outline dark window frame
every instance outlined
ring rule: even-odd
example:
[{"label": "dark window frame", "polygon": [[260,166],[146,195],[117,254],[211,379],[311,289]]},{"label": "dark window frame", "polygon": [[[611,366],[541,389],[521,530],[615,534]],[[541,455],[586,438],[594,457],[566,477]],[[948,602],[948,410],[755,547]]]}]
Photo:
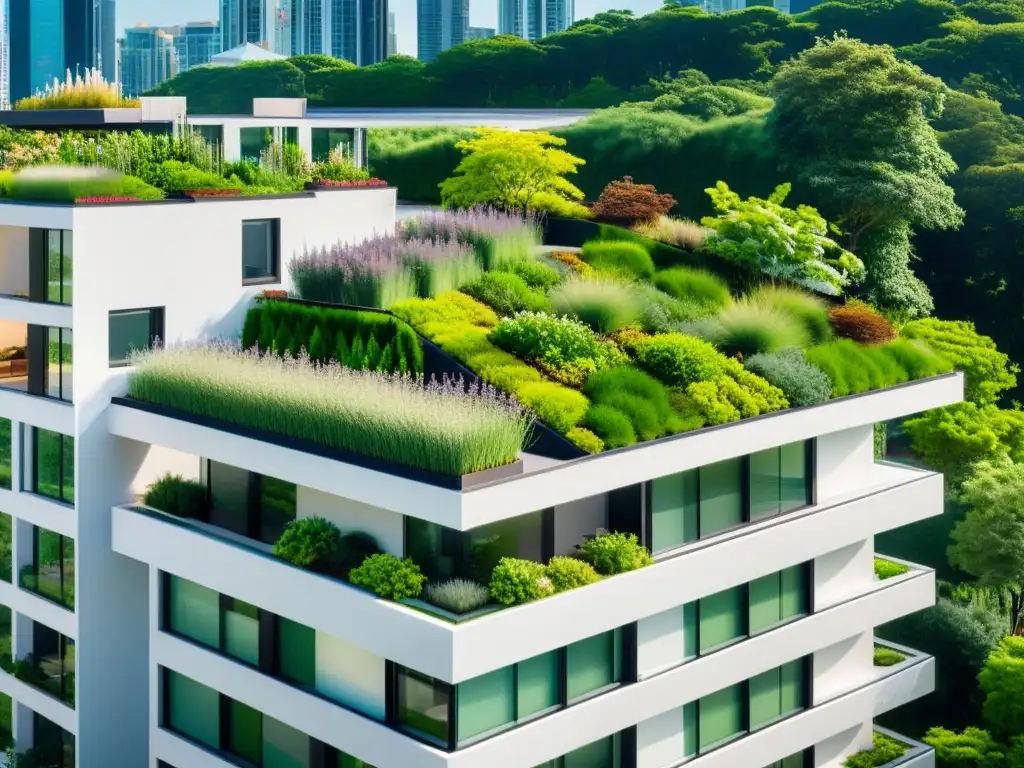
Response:
[{"label": "dark window frame", "polygon": [[108,368],[130,367],[130,363],[127,357],[122,360],[110,360],[109,353],[110,322],[116,317],[132,314],[149,313],[149,329],[147,349],[162,348],[164,344],[165,334],[165,306],[153,306],[127,309],[109,310],[108,315]]},{"label": "dark window frame", "polygon": [[[74,437],[58,432],[34,426],[31,426],[31,444],[32,458],[31,483],[29,492],[39,496],[65,505],[74,506],[75,502],[64,499],[64,493],[66,489],[65,441],[72,441],[72,450],[75,451]],[[58,470],[58,487],[60,496],[55,497],[39,492],[39,442],[38,437],[40,431],[47,432],[58,436],[60,444]],[[72,466],[72,493],[74,482],[74,470]]]},{"label": "dark window frame", "polygon": [[[268,478],[282,482],[288,482],[247,470],[241,470],[247,472],[246,491],[246,509],[245,532],[239,534],[255,540],[270,544],[275,543],[266,541],[262,538],[263,525],[263,491],[264,479]],[[213,472],[212,465],[215,463],[224,464],[207,458],[203,460],[205,464],[206,505],[207,517],[202,521],[212,524],[213,500]],[[289,483],[292,485],[297,487],[296,483]]]},{"label": "dark window frame", "polygon": [[[28,266],[29,272],[28,301],[63,306],[73,306],[74,247],[72,230],[40,228],[29,228]],[[51,233],[59,233],[59,263],[57,276],[59,288],[58,301],[51,301],[49,293],[49,237]],[[72,268],[71,301],[64,301],[65,257],[66,250],[70,250]],[[65,247],[67,242],[71,248]]]},{"label": "dark window frame", "polygon": [[[65,361],[63,355],[65,343],[71,347],[72,359],[74,355],[74,334],[72,329],[55,326],[46,326],[27,324],[26,342],[27,394],[65,402],[73,402],[73,360]],[[57,362],[58,378],[57,395],[49,394],[50,336],[51,330],[56,330],[59,353]],[[69,397],[65,397],[65,381],[66,375],[68,382]],[[65,362],[70,370],[65,373]],[[70,338],[65,342],[65,334]]]},{"label": "dark window frame", "polygon": [[[58,556],[60,579],[60,589],[61,599],[57,600],[38,591],[38,582],[40,569],[39,556],[39,547],[40,531],[44,529],[37,525],[32,525],[32,551],[31,572],[36,580],[37,589],[28,588],[22,583],[19,573],[18,587],[32,594],[37,597],[71,612],[75,612],[74,597],[73,591],[70,605],[66,601],[65,546],[67,541],[72,541],[72,554],[74,554],[74,539],[49,529],[45,529],[52,534],[58,536]],[[74,589],[74,577],[72,573],[70,587]]]},{"label": "dark window frame", "polygon": [[[805,454],[804,458],[807,487],[807,503],[800,506],[756,519],[751,519],[750,454],[746,454],[741,457],[732,457],[741,459],[741,487],[742,519],[739,524],[720,529],[706,535],[701,535],[700,470],[706,464],[673,474],[678,475],[694,470],[697,484],[697,537],[673,547],[655,552],[653,548],[653,480],[645,481],[642,485],[641,513],[639,517],[642,522],[642,531],[628,530],[620,526],[614,529],[637,533],[640,539],[656,559],[670,555],[683,548],[698,542],[707,541],[719,536],[756,524],[774,519],[815,506],[818,502],[817,483],[816,450],[817,438],[811,438],[803,441]],[[773,447],[780,451],[783,445]]]},{"label": "dark window frame", "polygon": [[[241,257],[242,285],[250,285],[273,284],[281,282],[281,253],[280,218],[262,218],[260,219],[248,219],[242,220],[242,240]],[[245,277],[246,265],[245,240],[244,230],[247,224],[266,224],[270,223],[270,238],[271,248],[272,274],[255,277]]]}]

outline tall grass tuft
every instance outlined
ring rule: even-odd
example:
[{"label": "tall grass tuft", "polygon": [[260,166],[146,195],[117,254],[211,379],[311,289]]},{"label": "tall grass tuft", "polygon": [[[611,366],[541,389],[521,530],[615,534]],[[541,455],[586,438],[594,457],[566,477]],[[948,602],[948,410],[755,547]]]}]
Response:
[{"label": "tall grass tuft", "polygon": [[657,241],[680,248],[690,250],[697,250],[714,230],[688,219],[678,219],[666,216],[662,216],[654,222],[637,224],[633,227],[633,231]]},{"label": "tall grass tuft", "polygon": [[725,354],[731,356],[738,354],[749,356],[754,354],[775,352],[786,347],[802,348],[809,345],[810,337],[805,326],[794,316],[772,307],[746,303],[737,303],[728,307],[716,316],[697,323],[698,334]]},{"label": "tall grass tuft", "polygon": [[817,297],[803,290],[766,284],[760,287],[744,299],[754,305],[770,307],[789,314],[798,319],[807,330],[813,343],[825,343],[833,338],[833,330],[829,318],[828,308],[825,302]]},{"label": "tall grass tuft", "polygon": [[487,587],[470,580],[456,578],[441,582],[431,582],[426,585],[422,597],[428,602],[456,614],[463,614],[481,608],[490,602],[490,592]]},{"label": "tall grass tuft", "polygon": [[31,96],[18,100],[13,107],[17,110],[70,109],[77,108],[117,108],[142,106],[140,100],[123,97],[120,84],[107,82],[98,69],[86,69],[84,76],[77,74],[73,77],[68,68],[64,82],[54,78],[53,82]]},{"label": "tall grass tuft", "polygon": [[464,243],[473,246],[481,256],[484,268],[491,270],[519,261],[535,259],[541,240],[541,229],[535,219],[517,214],[511,214],[485,207],[477,207],[466,210],[452,210],[430,213],[403,223],[402,232],[405,237],[428,239],[436,243]]},{"label": "tall grass tuft", "polygon": [[633,286],[607,277],[597,276],[591,278],[570,280],[552,291],[549,298],[553,307],[557,313],[576,317],[596,332],[607,335],[636,321],[643,308],[643,298]]},{"label": "tall grass tuft", "polygon": [[514,462],[532,429],[532,417],[516,403],[487,386],[468,387],[461,379],[429,382],[425,387],[421,379],[346,369],[334,363],[314,367],[305,356],[298,359],[263,356],[230,345],[217,344],[202,346],[184,346],[136,353],[131,360],[135,368],[128,387],[131,398],[311,442],[441,474],[457,476]]}]

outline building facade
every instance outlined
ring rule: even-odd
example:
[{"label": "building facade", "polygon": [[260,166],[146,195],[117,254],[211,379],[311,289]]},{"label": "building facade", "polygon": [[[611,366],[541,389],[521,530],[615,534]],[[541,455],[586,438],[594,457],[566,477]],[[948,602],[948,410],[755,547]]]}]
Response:
[{"label": "building facade", "polygon": [[469,21],[469,0],[417,0],[417,57],[424,62],[433,61],[439,53],[463,42],[468,39]]},{"label": "building facade", "polygon": [[467,39],[488,39],[496,36],[496,29],[487,27],[476,27],[472,26],[467,29]]},{"label": "building facade", "polygon": [[[8,16],[8,59],[11,101],[31,95],[56,79],[63,79],[68,70],[81,73],[90,68],[98,68],[113,77],[116,64],[113,38],[106,44],[104,35],[114,29],[104,23],[104,12],[113,12],[113,0],[7,0]],[[103,64],[104,48],[109,48],[109,62]]]},{"label": "building facade", "polygon": [[386,55],[388,57],[398,54],[398,49],[395,11],[388,11],[387,36],[387,46]]},{"label": "building facade", "polygon": [[537,40],[549,34],[566,30],[573,23],[575,16],[575,7],[574,0],[498,0],[498,34],[511,34],[530,40]]},{"label": "building facade", "polygon": [[289,48],[275,51],[286,55],[319,53],[345,59],[362,66],[378,63],[387,57],[389,41],[387,0],[289,0],[287,11],[281,9],[282,24],[288,29]]},{"label": "building facade", "polygon": [[200,22],[190,22],[176,27],[173,32],[177,57],[178,72],[183,72],[193,67],[209,63],[212,56],[220,52],[221,36],[218,21],[202,21]]},{"label": "building facade", "polygon": [[150,27],[146,25],[137,25],[126,30],[120,46],[121,59],[120,66],[122,88],[125,95],[132,96],[142,95],[160,83],[172,77],[180,71],[176,33],[180,32],[178,27]]}]

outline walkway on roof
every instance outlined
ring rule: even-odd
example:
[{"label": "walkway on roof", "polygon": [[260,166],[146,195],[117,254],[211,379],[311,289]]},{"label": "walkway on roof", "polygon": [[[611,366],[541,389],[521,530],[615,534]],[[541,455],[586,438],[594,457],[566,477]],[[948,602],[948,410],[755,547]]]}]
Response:
[{"label": "walkway on roof", "polygon": [[308,108],[306,117],[314,121],[326,120],[343,122],[346,126],[356,128],[413,127],[446,125],[455,126],[478,127],[482,126],[526,130],[567,126],[589,116],[595,110],[587,109],[520,109],[498,108]]}]

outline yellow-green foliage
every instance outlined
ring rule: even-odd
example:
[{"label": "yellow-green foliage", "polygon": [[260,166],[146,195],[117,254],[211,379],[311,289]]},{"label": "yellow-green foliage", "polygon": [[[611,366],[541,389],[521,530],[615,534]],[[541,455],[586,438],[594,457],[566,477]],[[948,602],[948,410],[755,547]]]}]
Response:
[{"label": "yellow-green foliage", "polygon": [[604,451],[604,443],[598,436],[588,429],[581,427],[575,427],[566,433],[566,438],[582,450],[591,454],[596,454]]},{"label": "yellow-green foliage", "polygon": [[905,339],[898,339],[890,343],[876,346],[861,345],[849,339],[839,339],[832,342],[815,346],[804,350],[805,359],[825,372],[833,383],[832,397],[840,397],[887,387],[917,379],[948,372],[952,366],[948,360],[935,353],[926,345]]}]

